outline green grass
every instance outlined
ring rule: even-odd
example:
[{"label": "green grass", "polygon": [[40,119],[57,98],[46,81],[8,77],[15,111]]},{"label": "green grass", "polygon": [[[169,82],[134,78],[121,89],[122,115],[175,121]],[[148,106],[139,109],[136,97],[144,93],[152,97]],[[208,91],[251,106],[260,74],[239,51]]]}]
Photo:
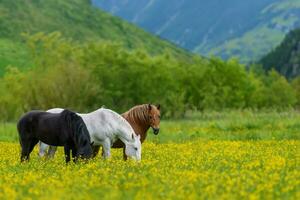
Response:
[{"label": "green grass", "polygon": [[[217,140],[239,140],[243,141],[252,140],[287,140],[291,139],[296,140],[300,140],[300,114],[296,111],[277,112],[273,111],[265,112],[241,111],[231,111],[227,112],[193,113],[188,115],[186,119],[176,120],[163,120],[161,124],[159,136],[155,136],[150,128],[147,139],[155,143],[167,143],[171,142],[180,143],[194,140],[194,139]],[[0,126],[0,141],[5,141],[16,142],[18,139],[15,123],[2,123]]]},{"label": "green grass", "polygon": [[150,139],[159,143],[172,142],[184,142],[193,140],[198,138],[210,140],[271,140],[300,139],[300,115],[297,111],[277,112],[273,111],[265,112],[241,111],[230,111],[221,113],[215,112],[200,114],[202,113],[192,113],[187,119],[162,121],[161,124],[161,134],[157,137],[153,136],[153,134],[149,134]]},{"label": "green grass", "polygon": [[16,142],[18,141],[18,137],[16,125],[15,123],[1,123],[0,126],[0,141]]}]

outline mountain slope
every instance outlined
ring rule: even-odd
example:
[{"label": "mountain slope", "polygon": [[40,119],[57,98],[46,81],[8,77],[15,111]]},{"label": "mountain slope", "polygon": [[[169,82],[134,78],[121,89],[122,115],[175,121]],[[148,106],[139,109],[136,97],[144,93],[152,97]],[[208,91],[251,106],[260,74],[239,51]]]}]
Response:
[{"label": "mountain slope", "polygon": [[296,30],[291,31],[285,38],[282,43],[271,52],[262,58],[260,62],[264,67],[266,70],[270,70],[272,68],[276,69],[279,72],[287,77],[292,78],[298,75],[300,75],[300,29],[296,29]]},{"label": "mountain slope", "polygon": [[137,0],[123,1],[113,0],[109,1],[103,0],[92,0],[93,4],[138,25],[179,45],[195,52],[207,55],[213,54],[226,58],[233,56],[239,57],[243,62],[258,59],[280,42],[288,31],[300,25],[300,0],[229,0],[224,1],[216,0],[173,0],[171,4],[169,0]]},{"label": "mountain slope", "polygon": [[107,13],[93,7],[89,0],[49,0],[45,1],[39,0],[0,0],[0,74],[4,66],[26,62],[26,51],[22,40],[21,33],[26,33],[33,34],[39,32],[49,33],[55,31],[61,32],[65,37],[69,37],[75,40],[82,41],[87,41],[106,40],[121,43],[129,48],[142,48],[153,54],[159,54],[166,50],[174,54],[180,55],[187,54],[187,52],[170,43],[150,34],[139,28]]}]

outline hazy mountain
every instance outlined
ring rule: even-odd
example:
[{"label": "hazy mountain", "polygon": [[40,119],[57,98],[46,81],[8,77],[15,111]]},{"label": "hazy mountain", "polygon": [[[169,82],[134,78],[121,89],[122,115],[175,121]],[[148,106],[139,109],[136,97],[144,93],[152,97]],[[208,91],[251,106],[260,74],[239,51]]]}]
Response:
[{"label": "hazy mountain", "polygon": [[176,43],[181,46],[201,54],[210,55],[210,54],[217,55],[227,58],[233,56],[239,57],[243,61],[248,61],[258,59],[273,48],[280,43],[286,33],[290,30],[300,25],[300,0],[170,0],[92,0],[93,4],[101,8],[138,25],[144,29]]},{"label": "hazy mountain", "polygon": [[275,69],[287,77],[292,78],[298,75],[300,75],[300,29],[298,29],[290,32],[285,38],[282,43],[271,52],[262,58],[260,62],[264,67],[267,70],[274,68]]}]

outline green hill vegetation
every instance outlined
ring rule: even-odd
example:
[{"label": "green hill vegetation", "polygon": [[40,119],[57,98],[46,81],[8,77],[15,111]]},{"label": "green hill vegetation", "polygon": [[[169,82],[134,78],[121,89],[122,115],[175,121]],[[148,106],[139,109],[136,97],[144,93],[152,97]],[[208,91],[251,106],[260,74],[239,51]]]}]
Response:
[{"label": "green hill vegetation", "polygon": [[260,62],[264,67],[266,70],[270,70],[272,68],[276,69],[279,72],[285,76],[289,78],[293,78],[299,75],[300,75],[300,29],[296,29],[296,30],[291,31],[285,38],[280,45],[279,45],[272,51],[261,59]]},{"label": "green hill vegetation", "polygon": [[153,54],[159,54],[165,51],[169,51],[170,53],[183,56],[187,53],[183,50],[170,43],[148,33],[116,17],[114,17],[92,6],[89,0],[75,0],[71,1],[65,0],[51,0],[47,1],[37,0],[0,0],[0,73],[3,72],[3,68],[9,65],[17,65],[21,64],[29,67],[32,63],[29,59],[26,47],[23,43],[24,39],[21,35],[25,33],[28,34],[34,34],[39,32],[50,33],[55,31],[59,31],[66,37],[80,42],[89,41],[107,40],[122,44],[130,49],[138,48],[142,48]]}]

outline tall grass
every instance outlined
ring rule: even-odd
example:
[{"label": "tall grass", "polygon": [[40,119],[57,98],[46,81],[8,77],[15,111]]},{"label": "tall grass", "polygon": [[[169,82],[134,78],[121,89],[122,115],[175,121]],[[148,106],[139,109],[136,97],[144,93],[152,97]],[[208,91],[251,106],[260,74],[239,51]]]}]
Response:
[{"label": "tall grass", "polygon": [[16,125],[15,123],[0,123],[0,141],[7,141],[14,142],[18,141],[18,137]]},{"label": "tall grass", "polygon": [[293,139],[300,140],[300,113],[292,110],[279,112],[275,111],[270,111],[258,112],[245,110],[247,111],[210,112],[204,113],[194,112],[189,114],[186,119],[176,120],[169,120],[161,122],[161,134],[157,137],[153,136],[153,134],[149,134],[151,139],[159,143],[172,142],[183,142],[199,138],[211,140],[276,140]]}]

